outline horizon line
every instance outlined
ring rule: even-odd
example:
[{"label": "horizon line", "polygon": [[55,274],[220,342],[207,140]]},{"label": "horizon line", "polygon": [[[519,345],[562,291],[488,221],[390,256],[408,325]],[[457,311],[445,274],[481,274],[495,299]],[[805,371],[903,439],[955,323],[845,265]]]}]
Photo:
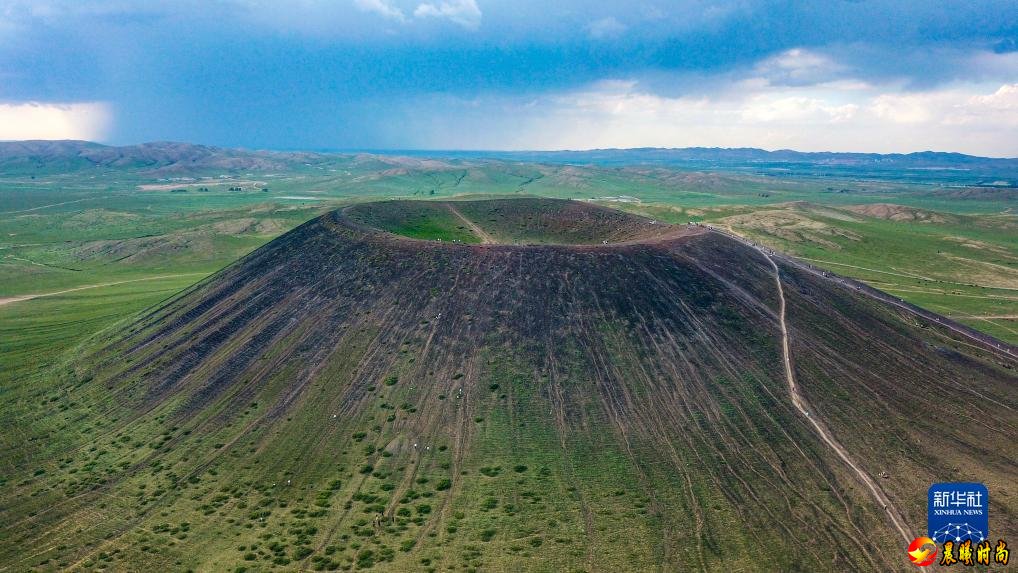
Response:
[{"label": "horizon line", "polygon": [[734,147],[697,145],[677,147],[643,146],[635,147],[606,147],[579,149],[560,148],[556,149],[482,149],[371,147],[260,147],[239,145],[235,146],[203,143],[166,139],[121,144],[79,139],[27,139],[23,140],[0,140],[0,144],[19,143],[82,143],[117,148],[162,144],[192,145],[219,149],[287,153],[306,152],[328,154],[356,154],[361,153],[381,155],[407,153],[436,153],[447,154],[464,153],[497,154],[580,153],[642,151],[656,150],[660,151],[705,150],[730,151],[759,151],[767,153],[776,153],[787,152],[803,154],[902,156],[925,154],[955,155],[981,159],[1014,161],[1017,157],[976,155],[957,151],[947,151],[928,149],[912,151],[879,152],[869,151],[835,151],[831,150],[807,151],[790,148],[768,148],[745,146]]}]

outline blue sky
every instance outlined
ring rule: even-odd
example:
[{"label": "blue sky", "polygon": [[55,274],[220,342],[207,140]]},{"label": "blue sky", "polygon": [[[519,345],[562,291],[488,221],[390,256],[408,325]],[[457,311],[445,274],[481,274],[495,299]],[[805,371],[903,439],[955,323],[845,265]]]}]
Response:
[{"label": "blue sky", "polygon": [[972,1],[939,0],[714,1],[438,0],[178,0],[159,2],[116,0],[0,0],[0,139],[79,137],[120,144],[157,140],[179,140],[219,145],[285,149],[545,149],[652,146],[720,146],[892,152],[937,149],[996,156],[1018,156],[1018,0]]}]

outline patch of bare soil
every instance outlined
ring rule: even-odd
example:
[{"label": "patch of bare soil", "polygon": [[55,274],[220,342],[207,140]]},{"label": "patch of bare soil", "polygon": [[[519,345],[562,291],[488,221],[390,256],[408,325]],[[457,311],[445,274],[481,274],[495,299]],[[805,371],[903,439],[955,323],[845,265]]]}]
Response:
[{"label": "patch of bare soil", "polygon": [[731,216],[720,219],[721,226],[727,226],[764,233],[794,243],[816,243],[830,249],[838,250],[842,247],[833,239],[838,237],[857,241],[861,239],[859,235],[843,228],[839,228],[813,218],[808,214],[792,209],[769,210]]},{"label": "patch of bare soil", "polygon": [[885,203],[857,205],[846,207],[850,211],[871,217],[901,222],[939,223],[956,222],[957,218],[951,215],[917,208]]}]

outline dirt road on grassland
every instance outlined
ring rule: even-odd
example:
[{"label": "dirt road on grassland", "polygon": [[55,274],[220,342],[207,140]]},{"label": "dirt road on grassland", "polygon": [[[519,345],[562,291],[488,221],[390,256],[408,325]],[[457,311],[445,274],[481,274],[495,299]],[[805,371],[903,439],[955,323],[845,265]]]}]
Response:
[{"label": "dirt road on grassland", "polygon": [[495,239],[475,223],[467,218],[458,211],[453,205],[446,203],[446,207],[458,218],[466,224],[481,240],[485,244],[493,244],[498,242]]},{"label": "dirt road on grassland", "polygon": [[0,306],[7,304],[44,297],[97,288],[112,286],[129,283],[187,276],[193,276],[204,275],[208,273],[185,273],[181,274],[164,275],[134,279],[91,285],[82,286],[64,290],[38,294],[22,295],[12,297],[0,298]]}]

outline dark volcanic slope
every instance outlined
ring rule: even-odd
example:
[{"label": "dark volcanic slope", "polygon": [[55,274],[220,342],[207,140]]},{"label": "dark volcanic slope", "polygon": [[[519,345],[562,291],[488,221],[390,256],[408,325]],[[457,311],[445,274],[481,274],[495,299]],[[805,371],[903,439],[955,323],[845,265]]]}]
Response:
[{"label": "dark volcanic slope", "polygon": [[[38,563],[211,570],[320,569],[620,571],[625,570],[910,571],[899,536],[856,476],[824,444],[792,406],[783,372],[778,297],[773,269],[760,251],[699,228],[640,243],[522,247],[424,242],[366,229],[338,212],[308,222],[153,312],[78,361],[66,384],[76,406],[52,426],[55,433],[84,428],[78,450],[53,452],[40,445],[34,460],[51,460],[14,471],[0,505],[0,562],[17,571]],[[925,531],[925,490],[933,481],[983,481],[990,487],[993,536],[1016,537],[1016,365],[969,340],[780,260],[794,367],[802,392],[863,470],[877,480],[916,535]],[[460,213],[490,212],[494,204],[460,205]]]}]

